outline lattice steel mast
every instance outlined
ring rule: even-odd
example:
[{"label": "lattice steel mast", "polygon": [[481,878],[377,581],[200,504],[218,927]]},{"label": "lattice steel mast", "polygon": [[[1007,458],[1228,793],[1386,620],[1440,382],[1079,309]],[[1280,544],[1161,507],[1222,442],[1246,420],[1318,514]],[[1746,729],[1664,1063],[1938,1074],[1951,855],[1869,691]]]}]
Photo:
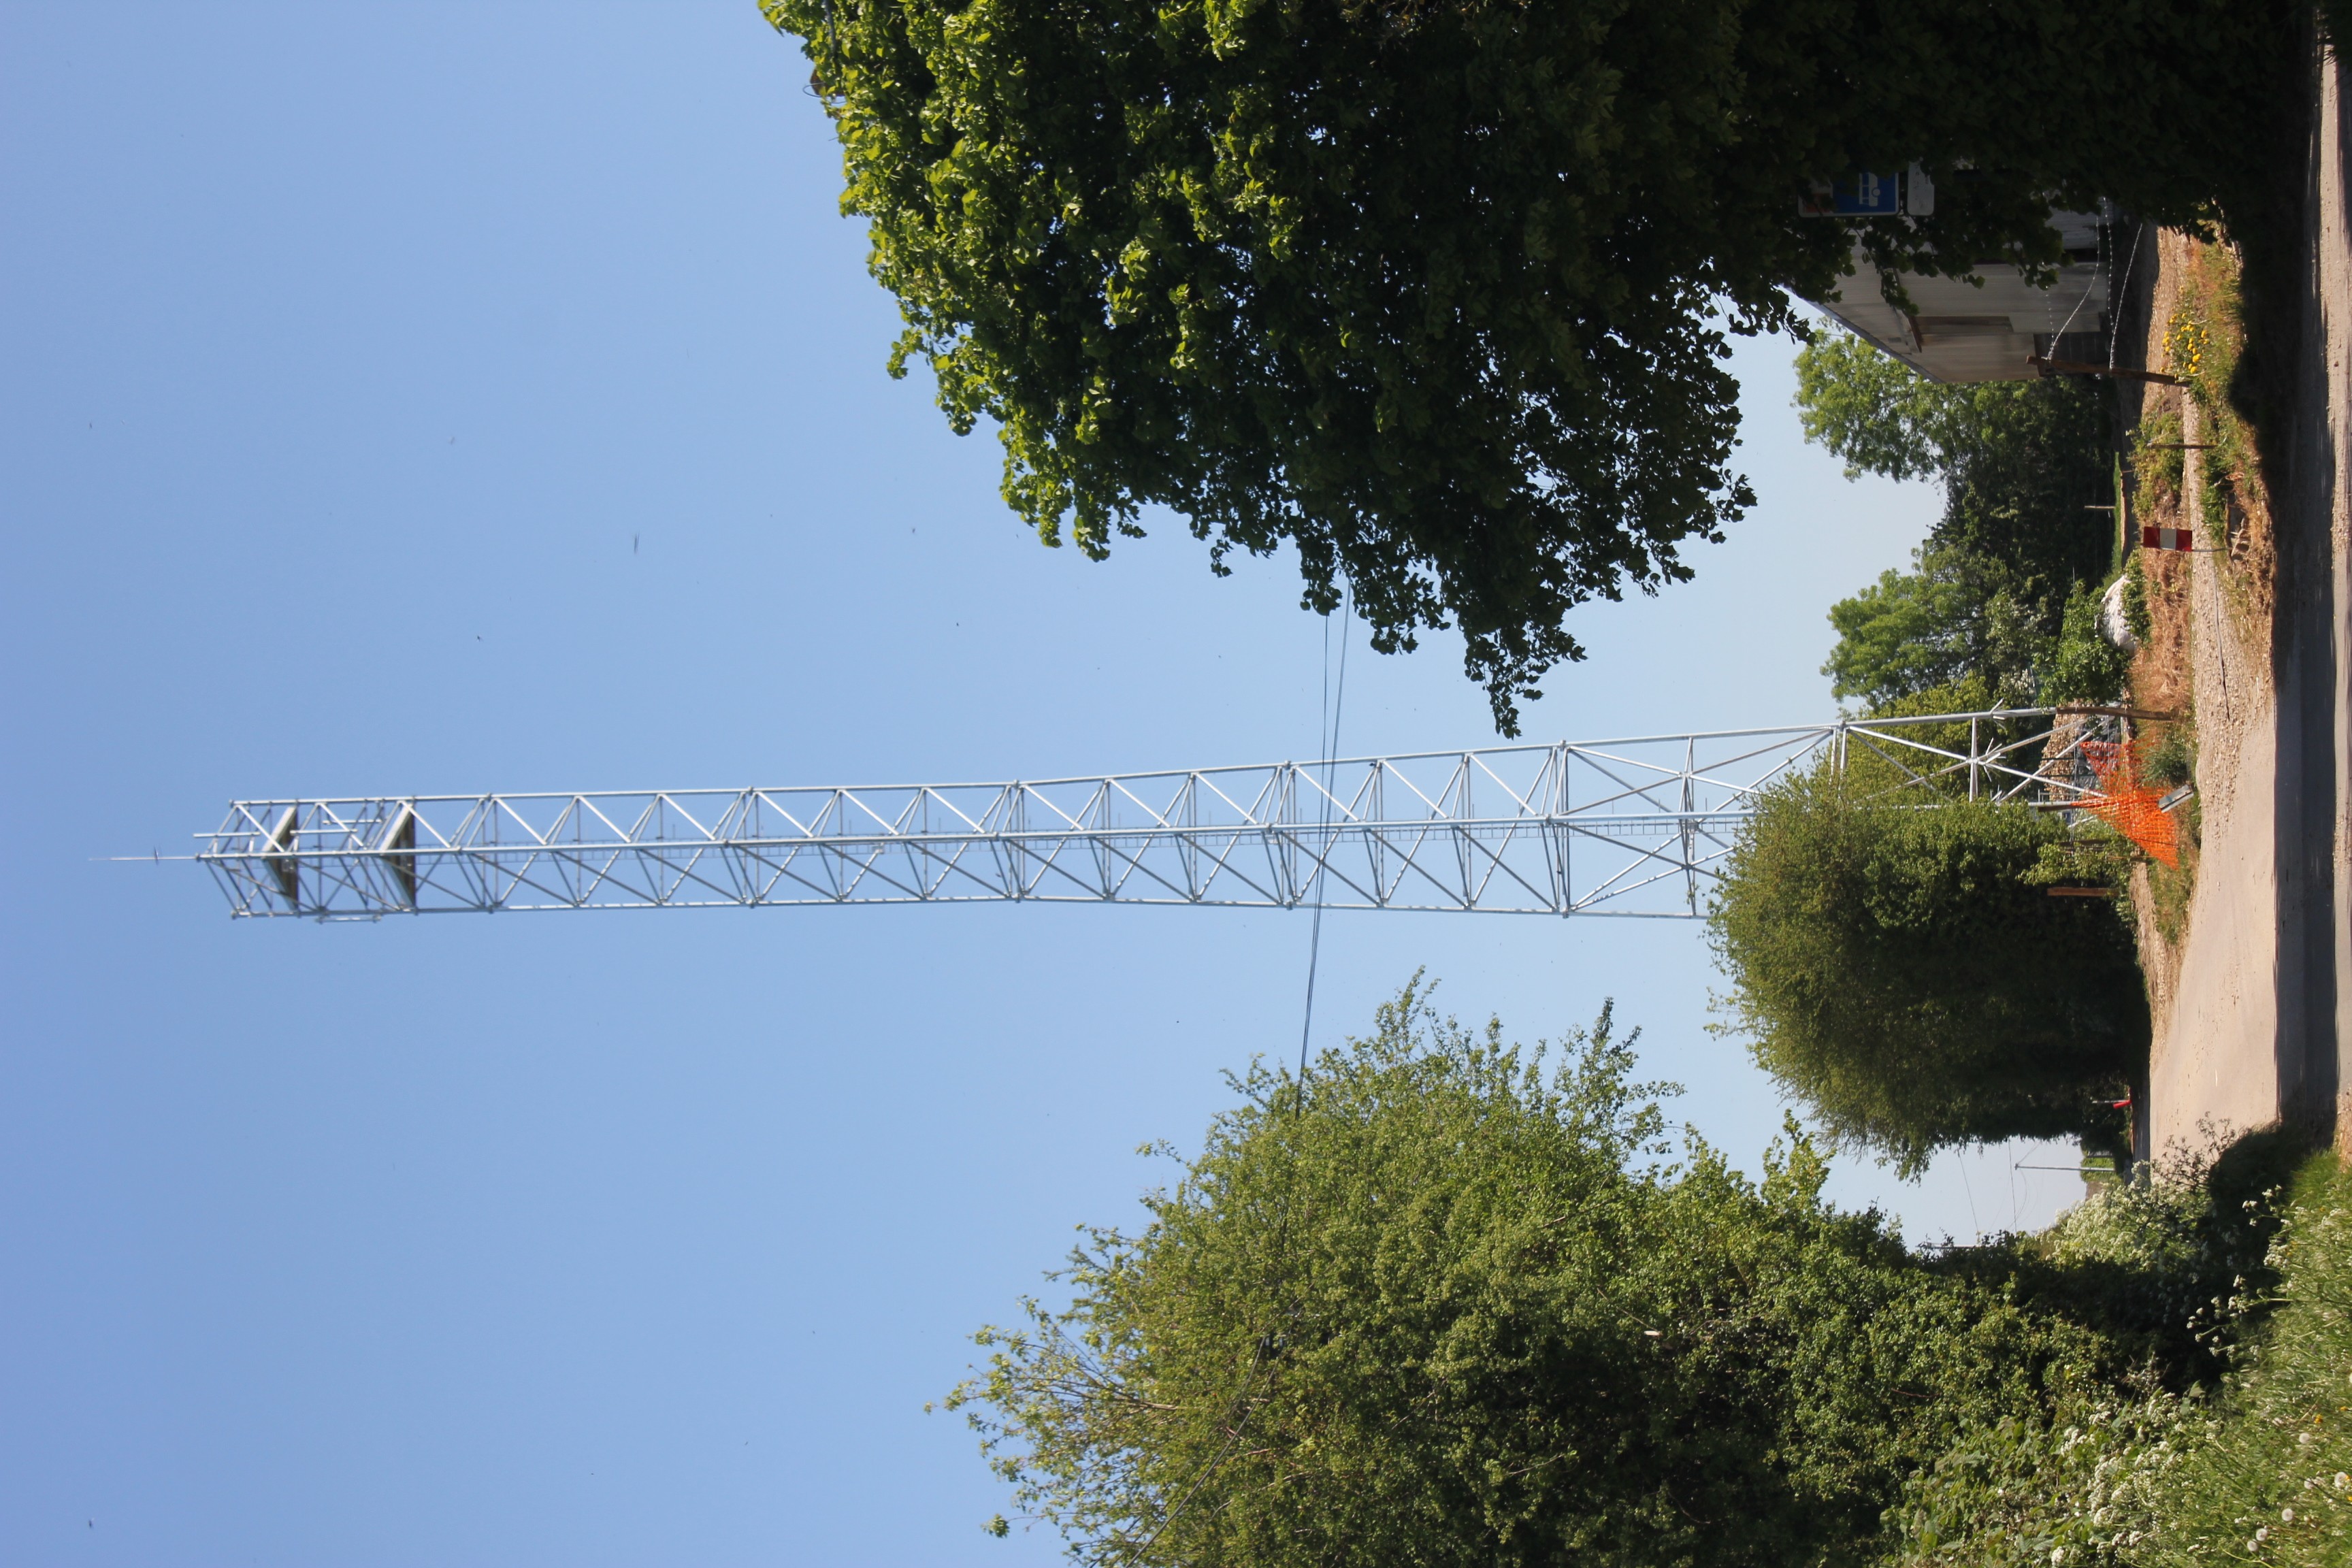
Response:
[{"label": "lattice steel mast", "polygon": [[1293,907],[1317,896],[1328,907],[1690,918],[1762,788],[1823,757],[1843,767],[1859,748],[1892,764],[1898,788],[1929,784],[2062,805],[2093,796],[2097,787],[2074,753],[2086,711],[2036,709],[1381,757],[1000,784],[236,801],[196,858],[215,874],[236,915],[366,920],[398,913],[747,905],[1037,900]]}]

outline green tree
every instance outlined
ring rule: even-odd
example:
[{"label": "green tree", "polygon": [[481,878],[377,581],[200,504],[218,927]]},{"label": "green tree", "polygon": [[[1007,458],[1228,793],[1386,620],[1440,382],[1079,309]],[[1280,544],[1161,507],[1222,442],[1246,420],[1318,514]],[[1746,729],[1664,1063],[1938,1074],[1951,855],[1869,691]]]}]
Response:
[{"label": "green tree", "polygon": [[1874,708],[1976,674],[1999,700],[2015,704],[2110,696],[2122,681],[2123,658],[2097,638],[2095,593],[2086,611],[2071,604],[2105,580],[2112,546],[2112,476],[2107,410],[2101,394],[2084,381],[2064,378],[1975,384],[1936,384],[1850,332],[1825,332],[1798,353],[1798,406],[1806,437],[1846,460],[1849,479],[1866,471],[1898,479],[1940,478],[1947,509],[1908,574],[1891,572],[1829,613],[1839,639],[1823,668],[1839,698],[1860,696]]},{"label": "green tree", "polygon": [[[1181,513],[1215,561],[1296,545],[1311,606],[1335,607],[1344,578],[1384,652],[1450,623],[1506,731],[1546,668],[1581,654],[1562,619],[1578,604],[1687,578],[1686,543],[1717,538],[1753,499],[1731,462],[1738,421],[1727,334],[1796,328],[1790,293],[1877,287],[1875,268],[1963,270],[1990,257],[2046,266],[2060,255],[2046,203],[2111,196],[2159,221],[2201,222],[2256,199],[2299,0],[1948,0],[1891,7],[1857,0],[1564,0],[1546,6],[1415,0],[761,0],[772,23],[800,37],[846,153],[845,210],[871,220],[873,272],[898,298],[907,324],[891,365],[927,358],[954,429],[993,420],[1006,449],[1004,496],[1042,537],[1100,554],[1153,505]],[[1811,180],[1916,160],[1939,182],[1934,217],[1854,225],[1797,216]]]},{"label": "green tree", "polygon": [[1935,541],[2004,564],[2012,574],[2038,584],[2043,604],[2060,605],[2075,584],[2104,584],[2110,566],[2115,526],[2111,511],[2091,510],[2115,500],[2110,405],[2102,387],[2085,378],[2051,378],[2027,383],[1998,384],[2009,395],[1979,399],[1980,424],[1947,467],[1947,510],[1935,531]]},{"label": "green tree", "polygon": [[1941,478],[1987,423],[1983,405],[2017,395],[2018,384],[1952,384],[1933,382],[1859,336],[1839,328],[1827,328],[1799,350],[1795,361],[1798,386],[1795,402],[1804,437],[1843,459],[1849,481],[1869,473],[1897,480]]},{"label": "green tree", "polygon": [[1063,1276],[1072,1300],[1061,1311],[1029,1302],[1024,1328],[978,1336],[993,1352],[985,1373],[958,1391],[1025,1511],[1065,1532],[1080,1563],[1224,1568],[1297,1563],[1361,1564],[1828,1565],[1866,1563],[1903,1479],[1963,1428],[2039,1405],[2053,1370],[2095,1359],[2095,1338],[2010,1300],[2002,1289],[1922,1266],[1876,1215],[1842,1215],[1821,1201],[1824,1165],[1794,1128],[1755,1186],[1702,1145],[1666,1165],[1662,1117],[1606,1013],[1560,1065],[1434,1018],[1417,988],[1382,1009],[1375,1035],[1323,1055],[1308,1084],[1255,1067],[1175,1188],[1149,1195],[1143,1232],[1091,1231]]},{"label": "green tree", "polygon": [[1929,542],[1998,564],[2057,631],[2057,613],[2073,584],[2104,582],[2111,555],[2112,516],[2089,509],[2113,500],[2109,410],[2101,389],[2083,378],[2053,377],[2018,383],[1937,384],[1852,333],[1830,330],[1799,351],[1797,405],[1805,436],[1845,460],[1849,479],[1868,472],[1896,479],[1937,478],[1946,487],[1946,510]]},{"label": "green tree", "polygon": [[1730,1027],[1748,1039],[1760,1066],[1809,1105],[1839,1142],[1876,1151],[1915,1173],[1938,1146],[2020,1136],[2118,1138],[2121,1120],[2111,1106],[2144,1070],[2150,1031],[2147,1002],[2130,937],[2107,900],[2051,898],[2032,879],[2064,830],[2023,805],[1948,801],[1930,809],[1907,809],[1903,797],[1857,798],[1862,793],[1826,771],[1793,779],[1768,794],[1730,856],[1710,919],[1717,957],[1735,984],[1725,1004]]},{"label": "green tree", "polygon": [[1832,605],[1829,618],[1840,637],[1823,668],[1838,699],[1860,697],[1874,713],[1931,690],[1953,689],[1973,676],[1985,689],[1984,702],[2032,703],[2036,665],[2046,654],[2037,605],[2020,601],[2003,567],[1960,549],[1930,547],[1916,553],[1912,573],[1885,572],[1876,584]]}]

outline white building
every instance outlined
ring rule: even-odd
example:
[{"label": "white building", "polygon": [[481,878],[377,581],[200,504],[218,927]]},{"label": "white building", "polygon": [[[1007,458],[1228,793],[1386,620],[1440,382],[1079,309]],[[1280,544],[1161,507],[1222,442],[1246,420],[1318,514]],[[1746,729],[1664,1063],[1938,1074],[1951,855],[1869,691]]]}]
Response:
[{"label": "white building", "polygon": [[[2063,211],[2051,216],[2063,240],[2066,258],[2053,287],[2034,287],[2013,264],[1979,262],[1980,285],[1952,278],[1901,275],[1914,310],[1899,310],[1884,300],[1874,271],[1858,264],[1835,299],[1811,301],[1857,333],[1935,381],[1958,383],[2032,379],[2041,373],[2033,359],[2106,364],[2110,283],[2101,247],[2101,216]],[[1884,205],[1866,207],[1850,198],[1842,184],[1832,205],[1827,193],[1811,211],[1837,216],[1893,210],[1895,180],[1887,179]],[[1932,188],[1915,172],[1903,181],[1906,195],[1926,203],[1916,211],[1932,211]]]}]

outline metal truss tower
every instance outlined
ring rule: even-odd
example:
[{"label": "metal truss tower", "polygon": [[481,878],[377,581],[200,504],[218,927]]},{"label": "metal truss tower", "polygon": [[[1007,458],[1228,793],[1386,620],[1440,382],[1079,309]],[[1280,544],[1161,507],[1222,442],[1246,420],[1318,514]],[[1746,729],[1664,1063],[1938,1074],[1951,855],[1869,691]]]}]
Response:
[{"label": "metal truss tower", "polygon": [[1958,796],[2021,799],[2060,809],[2096,795],[2079,742],[2122,716],[2114,710],[2036,709],[1354,759],[995,784],[237,801],[199,853],[239,916],[373,919],[393,914],[555,910],[1018,900],[1406,910],[1691,919],[1762,789],[1793,772],[1873,754],[1872,779],[1927,804]]}]

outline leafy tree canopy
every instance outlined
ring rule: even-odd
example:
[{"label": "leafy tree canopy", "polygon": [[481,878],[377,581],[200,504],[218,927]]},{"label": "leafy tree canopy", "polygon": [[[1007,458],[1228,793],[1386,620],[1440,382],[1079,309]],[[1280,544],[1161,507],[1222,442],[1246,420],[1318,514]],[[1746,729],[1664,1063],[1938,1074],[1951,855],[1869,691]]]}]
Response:
[{"label": "leafy tree canopy", "polygon": [[1381,1012],[1375,1035],[1323,1055],[1308,1084],[1255,1067],[1174,1189],[1150,1194],[1141,1234],[1093,1230],[1066,1269],[1067,1309],[1030,1305],[1024,1327],[979,1336],[995,1352],[986,1372],[959,1392],[1026,1512],[1064,1531],[1080,1563],[1225,1568],[1415,1564],[1831,1565],[1867,1562],[1903,1479],[1953,1437],[2034,1404],[2052,1367],[2096,1360],[2090,1335],[1910,1255],[1876,1215],[1841,1215],[1821,1200],[1824,1164],[1794,1128],[1753,1185],[1701,1144],[1667,1164],[1661,1114],[1606,1012],[1559,1063],[1442,1021],[1412,987]]},{"label": "leafy tree canopy", "polygon": [[1797,353],[1797,403],[1803,436],[1845,460],[1848,480],[1869,473],[1897,480],[1942,477],[1977,439],[1992,403],[2015,396],[2020,384],[1945,384],[1932,381],[1851,331],[1831,327]]},{"label": "leafy tree canopy", "polygon": [[2108,1103],[2124,1096],[2146,1060],[2150,1024],[2131,938],[2106,900],[2049,898],[2038,883],[2046,855],[2066,842],[2062,826],[2021,805],[1950,800],[1931,810],[1904,809],[1899,797],[1868,798],[1858,779],[1821,773],[1795,778],[1768,793],[1729,858],[1712,916],[1712,940],[1735,988],[1726,1003],[1732,1028],[1748,1037],[1760,1065],[1809,1104],[1839,1141],[1878,1151],[1915,1173],[1938,1146],[2020,1136],[2116,1136],[2121,1121]]},{"label": "leafy tree canopy", "polygon": [[2026,583],[2036,600],[2063,599],[2072,583],[2103,581],[2111,562],[2112,519],[2087,509],[2113,499],[2110,415],[2103,391],[2086,380],[2058,376],[2026,382],[1953,384],[1933,383],[1851,332],[1832,330],[1799,351],[1797,403],[1805,436],[1846,460],[1849,479],[1866,471],[1895,479],[1940,478],[1946,489],[1946,510],[1932,542],[1993,563]]},{"label": "leafy tree canopy", "polygon": [[1937,541],[1998,562],[2042,584],[2044,595],[2062,600],[2074,583],[2102,584],[2110,569],[2114,522],[2111,514],[2090,508],[2113,501],[2114,475],[2109,403],[2101,386],[2086,379],[2053,378],[2000,384],[2010,395],[1979,400],[1980,420],[1974,437],[1957,449],[1947,470],[1947,511],[1935,531]]},{"label": "leafy tree canopy", "polygon": [[1826,331],[1798,353],[1798,406],[1806,436],[1846,460],[1849,479],[1866,471],[1898,479],[1940,478],[1947,509],[1909,573],[1891,572],[1829,613],[1839,639],[1823,668],[1839,698],[1862,697],[1873,709],[1969,676],[1979,677],[1991,697],[2009,703],[2109,698],[2120,688],[2125,661],[2097,636],[2095,584],[2104,584],[2112,558],[2113,513],[2093,509],[2112,499],[2113,464],[2105,399],[2091,384],[2069,378],[1958,385],[1934,383],[1854,335]]},{"label": "leafy tree canopy", "polygon": [[[2042,266],[2059,256],[2046,203],[2110,196],[2158,221],[2194,222],[2233,210],[2259,179],[2298,0],[1568,0],[1526,6],[1475,0],[761,0],[772,23],[800,37],[846,153],[845,211],[871,219],[872,266],[906,316],[892,368],[926,357],[954,428],[995,421],[1006,451],[1004,496],[1042,537],[1098,554],[1155,504],[1182,514],[1216,561],[1296,544],[1311,607],[1335,607],[1345,578],[1383,651],[1451,623],[1506,731],[1546,668],[1581,654],[1562,619],[1576,604],[1686,578],[1685,543],[1717,538],[1753,500],[1732,462],[1738,419],[1726,335],[1797,327],[1789,289],[1821,297],[1876,267],[1964,271],[1990,257]],[[1938,181],[1934,217],[1852,226],[1796,216],[1811,180],[1916,161]]]},{"label": "leafy tree canopy", "polygon": [[1974,676],[1984,689],[1984,707],[1998,700],[2026,706],[2034,696],[2034,664],[2044,653],[2039,605],[2021,599],[2002,566],[1957,548],[1930,548],[1917,552],[1911,574],[1886,570],[1876,584],[1831,607],[1830,619],[1840,637],[1822,672],[1832,676],[1833,696],[1864,699],[1871,711],[1881,712],[1905,699],[1954,687]]}]

